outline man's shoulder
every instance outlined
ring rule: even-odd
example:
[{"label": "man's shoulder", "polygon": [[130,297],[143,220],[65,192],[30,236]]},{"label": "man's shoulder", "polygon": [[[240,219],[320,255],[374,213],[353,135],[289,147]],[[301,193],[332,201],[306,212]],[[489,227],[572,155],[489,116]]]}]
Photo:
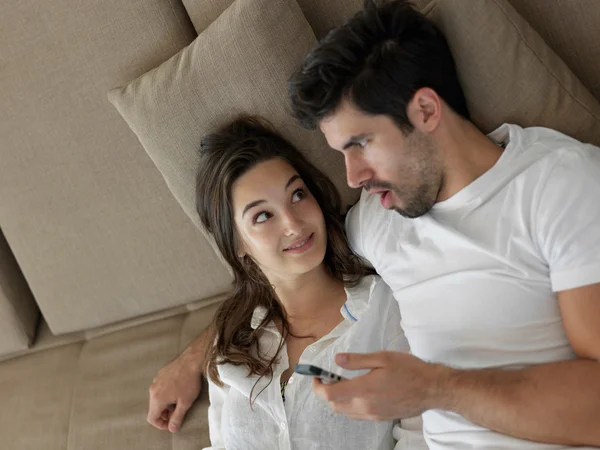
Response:
[{"label": "man's shoulder", "polygon": [[542,127],[536,127],[522,128],[515,125],[509,125],[511,139],[516,144],[504,151],[511,152],[509,164],[506,168],[512,179],[529,180],[538,186],[542,186],[545,180],[551,180],[555,182],[572,182],[573,177],[584,176],[592,169],[597,172],[600,168],[600,148],[581,142],[558,131]]},{"label": "man's shoulder", "polygon": [[524,150],[541,149],[549,159],[561,158],[565,154],[571,152],[578,154],[584,158],[593,156],[595,152],[600,151],[600,148],[590,144],[582,142],[574,138],[555,130],[543,127],[535,127],[521,128],[512,124],[511,129],[511,135],[513,132],[519,135]]}]

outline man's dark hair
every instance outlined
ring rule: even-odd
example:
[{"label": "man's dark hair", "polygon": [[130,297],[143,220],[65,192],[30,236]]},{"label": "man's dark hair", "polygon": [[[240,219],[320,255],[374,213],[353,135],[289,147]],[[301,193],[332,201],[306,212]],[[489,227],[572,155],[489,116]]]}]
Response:
[{"label": "man's dark hair", "polygon": [[390,116],[405,133],[413,129],[407,116],[407,106],[416,91],[424,87],[430,87],[457,113],[470,120],[463,91],[458,79],[454,61],[446,39],[438,27],[405,1],[394,1],[378,7],[373,0],[366,0],[363,10],[357,13],[342,26],[333,30],[306,56],[302,65],[289,81],[289,94],[294,115],[305,128],[314,129],[322,119],[333,113],[345,96],[360,110],[369,114]]}]

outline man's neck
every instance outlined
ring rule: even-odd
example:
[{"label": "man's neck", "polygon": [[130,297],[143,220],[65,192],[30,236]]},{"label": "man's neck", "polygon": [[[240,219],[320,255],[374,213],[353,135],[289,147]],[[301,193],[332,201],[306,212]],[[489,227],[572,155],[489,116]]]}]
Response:
[{"label": "man's neck", "polygon": [[444,185],[438,197],[437,202],[446,200],[470,184],[494,166],[502,154],[503,149],[491,140],[470,122],[458,117],[452,117],[446,125],[440,130],[438,139],[444,155]]}]

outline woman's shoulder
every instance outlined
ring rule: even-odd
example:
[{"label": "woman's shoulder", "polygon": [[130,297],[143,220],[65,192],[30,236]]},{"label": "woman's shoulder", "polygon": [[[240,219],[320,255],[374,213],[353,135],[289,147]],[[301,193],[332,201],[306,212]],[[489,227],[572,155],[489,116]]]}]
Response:
[{"label": "woman's shoulder", "polygon": [[360,320],[367,310],[372,309],[387,309],[389,306],[394,305],[395,301],[391,290],[387,284],[383,281],[379,275],[367,275],[355,287],[346,287],[347,299],[344,307],[356,321]]}]

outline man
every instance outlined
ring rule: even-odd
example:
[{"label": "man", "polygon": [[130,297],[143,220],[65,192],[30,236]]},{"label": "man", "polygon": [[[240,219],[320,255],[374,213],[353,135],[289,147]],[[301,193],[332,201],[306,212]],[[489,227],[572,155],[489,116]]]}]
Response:
[{"label": "man", "polygon": [[[366,355],[338,355],[337,364],[348,369],[372,369],[367,375],[328,386],[315,383],[315,393],[330,402],[333,411],[355,418],[373,420],[409,417],[423,413],[425,435],[430,448],[546,449],[575,445],[600,446],[600,275],[600,207],[594,197],[600,192],[600,149],[583,144],[551,130],[504,125],[487,137],[471,123],[447,41],[434,25],[403,2],[393,2],[380,8],[369,5],[344,26],[333,31],[310,53],[289,84],[294,115],[308,128],[320,127],[330,146],[344,154],[349,186],[365,188],[360,201],[347,216],[348,235],[356,252],[367,258],[395,292],[413,355],[383,352]],[[164,421],[183,417],[157,406],[165,378],[159,376],[151,392],[155,397],[153,417],[162,412]],[[180,370],[178,361],[165,370]],[[179,404],[175,395],[165,401]],[[202,354],[202,340],[194,343]]]}]

